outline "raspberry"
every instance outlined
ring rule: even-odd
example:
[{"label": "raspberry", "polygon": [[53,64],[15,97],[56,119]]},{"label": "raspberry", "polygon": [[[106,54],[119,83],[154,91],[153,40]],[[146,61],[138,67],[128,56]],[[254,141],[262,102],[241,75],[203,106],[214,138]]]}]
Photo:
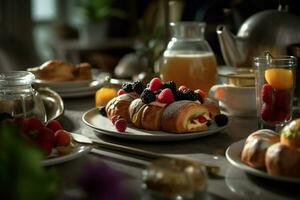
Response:
[{"label": "raspberry", "polygon": [[159,95],[158,94],[158,98],[157,96],[159,102],[163,103],[172,104],[170,103],[174,102],[174,96],[171,89],[169,88],[165,88],[167,89],[163,89]]},{"label": "raspberry", "polygon": [[289,119],[290,117],[290,112],[285,112],[280,110],[276,110],[274,114],[271,122],[275,124],[280,123],[284,121]]},{"label": "raspberry", "polygon": [[162,84],[162,82],[160,78],[156,77],[157,78],[153,78],[150,82],[149,85],[149,89],[153,92],[159,90],[161,88]]},{"label": "raspberry", "polygon": [[102,116],[107,117],[107,115],[106,111],[105,106],[100,106],[98,109],[98,111]]},{"label": "raspberry", "polygon": [[197,93],[201,96],[203,101],[204,101],[204,100],[206,97],[206,95],[204,91],[200,89],[195,90],[195,93]]},{"label": "raspberry", "polygon": [[64,129],[63,128],[61,124],[58,120],[50,120],[46,125],[46,127],[50,129],[55,132],[58,130]]},{"label": "raspberry", "polygon": [[122,117],[119,115],[114,115],[111,119],[113,125],[115,125],[115,122]]},{"label": "raspberry", "polygon": [[222,114],[217,114],[219,115],[216,115],[214,119],[218,127],[219,126],[220,127],[221,126],[225,126],[228,122],[228,117],[226,115]]},{"label": "raspberry", "polygon": [[197,117],[197,119],[200,123],[204,123],[208,121],[207,120],[204,116],[201,115]]},{"label": "raspberry", "polygon": [[274,95],[275,101],[274,105],[276,109],[279,109],[283,111],[288,111],[290,110],[291,100],[291,96],[289,91],[287,90],[276,90]]},{"label": "raspberry", "polygon": [[46,127],[43,127],[39,132],[35,140],[38,146],[48,155],[51,153],[54,142],[55,141],[54,132],[50,129]]},{"label": "raspberry", "polygon": [[45,127],[43,123],[42,123],[40,119],[34,117],[32,118],[27,119],[24,123],[24,126],[26,126],[26,129],[29,130],[40,130],[44,128]]},{"label": "raspberry", "polygon": [[115,123],[115,126],[117,130],[117,131],[121,132],[125,132],[125,131],[127,127],[127,121],[123,118],[118,119]]},{"label": "raspberry", "polygon": [[145,89],[142,93],[140,97],[145,104],[147,104],[156,100],[156,97],[154,93],[149,89]]},{"label": "raspberry", "polygon": [[145,88],[145,87],[141,81],[135,81],[132,86],[133,91],[137,93],[137,94],[141,94]]},{"label": "raspberry", "polygon": [[69,146],[71,141],[71,138],[70,133],[64,130],[59,130],[55,132],[55,146]]},{"label": "raspberry", "polygon": [[187,86],[182,85],[178,88],[178,90],[183,91],[189,88],[185,87]]},{"label": "raspberry", "polygon": [[117,93],[118,97],[119,96],[126,93],[127,92],[123,89],[119,89]]},{"label": "raspberry", "polygon": [[264,121],[271,121],[273,116],[273,112],[272,105],[270,105],[265,103],[262,105],[261,112],[261,116]]},{"label": "raspberry", "polygon": [[126,92],[128,93],[133,92],[133,90],[132,85],[134,84],[127,82],[125,83],[123,83],[121,88]]},{"label": "raspberry", "polygon": [[273,90],[272,86],[268,84],[264,84],[262,87],[261,92],[262,101],[265,103],[270,104],[268,105],[272,105],[273,99]]}]

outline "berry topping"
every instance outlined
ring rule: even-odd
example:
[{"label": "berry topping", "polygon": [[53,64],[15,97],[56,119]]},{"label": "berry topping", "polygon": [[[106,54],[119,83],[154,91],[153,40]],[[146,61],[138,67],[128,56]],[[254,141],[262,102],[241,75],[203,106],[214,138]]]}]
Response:
[{"label": "berry topping", "polygon": [[262,87],[261,93],[263,102],[267,103],[267,104],[271,105],[273,101],[273,90],[272,86],[268,84],[264,84]]},{"label": "berry topping", "polygon": [[115,125],[115,122],[122,117],[119,115],[114,115],[111,119],[113,125]]},{"label": "berry topping", "polygon": [[176,101],[185,100],[185,96],[184,91],[180,90],[177,90],[174,96],[175,96],[175,99]]},{"label": "berry topping", "polygon": [[34,118],[30,118],[28,119],[24,122],[26,127],[28,128],[26,129],[33,130],[40,130],[45,127],[43,123],[37,118],[33,117]]},{"label": "berry topping", "polygon": [[105,106],[101,106],[98,108],[98,111],[102,116],[106,117],[107,115],[106,111]]},{"label": "berry topping", "polygon": [[167,81],[169,82],[164,82],[166,83],[162,84],[162,89],[168,88],[172,90],[173,94],[175,94],[177,90],[176,83],[172,81]]},{"label": "berry topping", "polygon": [[64,129],[63,128],[61,124],[58,120],[50,120],[46,125],[46,127],[50,129],[55,132],[58,130]]},{"label": "berry topping", "polygon": [[115,126],[117,130],[117,131],[122,132],[124,132],[126,130],[127,126],[127,121],[123,118],[118,119],[115,123]]},{"label": "berry topping", "polygon": [[125,83],[123,83],[122,87],[121,87],[124,91],[128,93],[133,92],[133,90],[132,85],[134,84],[127,82]]},{"label": "berry topping", "polygon": [[119,96],[126,93],[127,92],[123,89],[119,89],[117,93],[118,97]]},{"label": "berry topping", "polygon": [[177,89],[181,91],[188,89],[189,88],[183,85],[182,85]]},{"label": "berry topping", "polygon": [[68,132],[64,130],[57,130],[59,131],[55,132],[55,146],[66,146],[70,145],[71,140],[71,136],[70,136],[69,132]]},{"label": "berry topping", "polygon": [[204,100],[206,97],[206,95],[204,91],[200,89],[195,90],[195,93],[197,93],[201,96],[203,101],[204,101]]},{"label": "berry topping", "polygon": [[221,126],[225,126],[228,122],[228,117],[226,115],[222,114],[217,114],[219,115],[216,115],[214,119],[218,127],[219,126],[220,127]]},{"label": "berry topping", "polygon": [[185,100],[188,100],[193,101],[198,100],[198,96],[197,95],[193,90],[189,89],[185,90],[183,92],[185,96]]},{"label": "berry topping", "polygon": [[145,87],[141,81],[135,81],[132,86],[133,91],[137,93],[137,94],[141,94],[145,88]]},{"label": "berry topping", "polygon": [[149,89],[146,89],[142,92],[141,97],[142,101],[147,104],[152,102],[156,100],[156,97],[154,93]]},{"label": "berry topping", "polygon": [[264,121],[271,121],[273,116],[273,112],[272,105],[270,105],[265,103],[262,105],[261,112],[261,116]]},{"label": "berry topping", "polygon": [[195,92],[194,94],[196,98],[196,100],[197,100],[202,104],[204,101],[203,97],[198,93]]},{"label": "berry topping", "polygon": [[163,89],[160,94],[159,94],[157,98],[160,103],[165,103],[169,104],[173,102],[174,102],[174,96],[171,89],[169,88],[165,88],[167,89]]},{"label": "berry topping", "polygon": [[204,123],[208,121],[204,116],[201,115],[197,117],[197,119],[200,123]]},{"label": "berry topping", "polygon": [[150,82],[149,85],[149,89],[153,92],[159,90],[161,88],[162,84],[162,82],[160,78],[156,77],[157,78],[153,78]]}]

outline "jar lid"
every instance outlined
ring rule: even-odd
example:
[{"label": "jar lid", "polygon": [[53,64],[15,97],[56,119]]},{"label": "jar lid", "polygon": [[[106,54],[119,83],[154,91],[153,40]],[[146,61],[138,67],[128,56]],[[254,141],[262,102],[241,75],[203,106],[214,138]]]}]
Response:
[{"label": "jar lid", "polygon": [[11,72],[1,73],[0,76],[0,85],[5,86],[13,86],[28,85],[32,83],[35,78],[34,74],[30,73],[32,72],[22,71],[9,71]]}]

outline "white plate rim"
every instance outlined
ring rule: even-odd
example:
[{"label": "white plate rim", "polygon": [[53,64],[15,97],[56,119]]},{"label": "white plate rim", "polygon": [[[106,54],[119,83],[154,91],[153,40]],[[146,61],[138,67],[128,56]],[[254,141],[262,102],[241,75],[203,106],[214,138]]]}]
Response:
[{"label": "white plate rim", "polygon": [[[132,129],[139,132],[144,133],[149,133],[149,135],[137,135],[133,133],[131,133],[127,131],[123,133],[120,133],[116,131],[111,130],[103,129],[96,127],[92,124],[86,119],[88,114],[95,113],[95,112],[101,117],[111,124],[110,120],[104,117],[99,114],[97,108],[95,107],[85,112],[82,116],[82,120],[87,126],[91,128],[95,131],[99,133],[124,139],[138,140],[143,141],[175,141],[191,139],[203,137],[210,135],[215,134],[223,130],[229,126],[230,122],[230,119],[229,122],[224,126],[220,127],[216,127],[216,129],[210,129],[212,130],[198,132],[190,133],[179,134],[173,133],[169,133],[161,131],[148,131],[140,129],[131,126],[126,129],[130,131]],[[113,125],[110,126],[113,127]]]},{"label": "white plate rim", "polygon": [[244,144],[246,139],[244,139],[230,145],[227,149],[225,154],[228,161],[234,166],[240,169],[253,175],[272,180],[287,182],[294,183],[300,183],[300,178],[293,178],[281,176],[272,176],[268,174],[264,171],[253,168],[243,163],[240,159],[240,155]]},{"label": "white plate rim", "polygon": [[92,147],[88,145],[84,145],[82,144],[76,143],[77,147],[76,145],[75,150],[68,154],[52,158],[45,159],[42,161],[42,165],[45,166],[50,166],[62,163],[75,159],[84,155],[90,152],[92,148]]}]

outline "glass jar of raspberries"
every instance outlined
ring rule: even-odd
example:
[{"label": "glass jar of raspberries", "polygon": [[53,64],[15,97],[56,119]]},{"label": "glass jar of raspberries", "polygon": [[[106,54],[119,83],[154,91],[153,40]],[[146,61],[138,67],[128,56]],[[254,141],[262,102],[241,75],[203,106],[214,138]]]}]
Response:
[{"label": "glass jar of raspberries", "polygon": [[256,102],[257,106],[258,128],[269,128],[274,130],[278,130],[288,122],[292,119],[292,103],[294,92],[296,75],[295,77],[296,58],[292,56],[284,56],[272,57],[270,54],[266,53],[266,55],[261,57],[254,57],[254,65],[256,68]]},{"label": "glass jar of raspberries", "polygon": [[41,121],[46,122],[46,114],[44,105],[42,101],[37,92],[33,89],[31,85],[35,78],[35,77],[32,73],[25,71],[12,71],[0,74],[0,114],[6,113],[15,118],[23,118],[36,117],[40,119]]}]

